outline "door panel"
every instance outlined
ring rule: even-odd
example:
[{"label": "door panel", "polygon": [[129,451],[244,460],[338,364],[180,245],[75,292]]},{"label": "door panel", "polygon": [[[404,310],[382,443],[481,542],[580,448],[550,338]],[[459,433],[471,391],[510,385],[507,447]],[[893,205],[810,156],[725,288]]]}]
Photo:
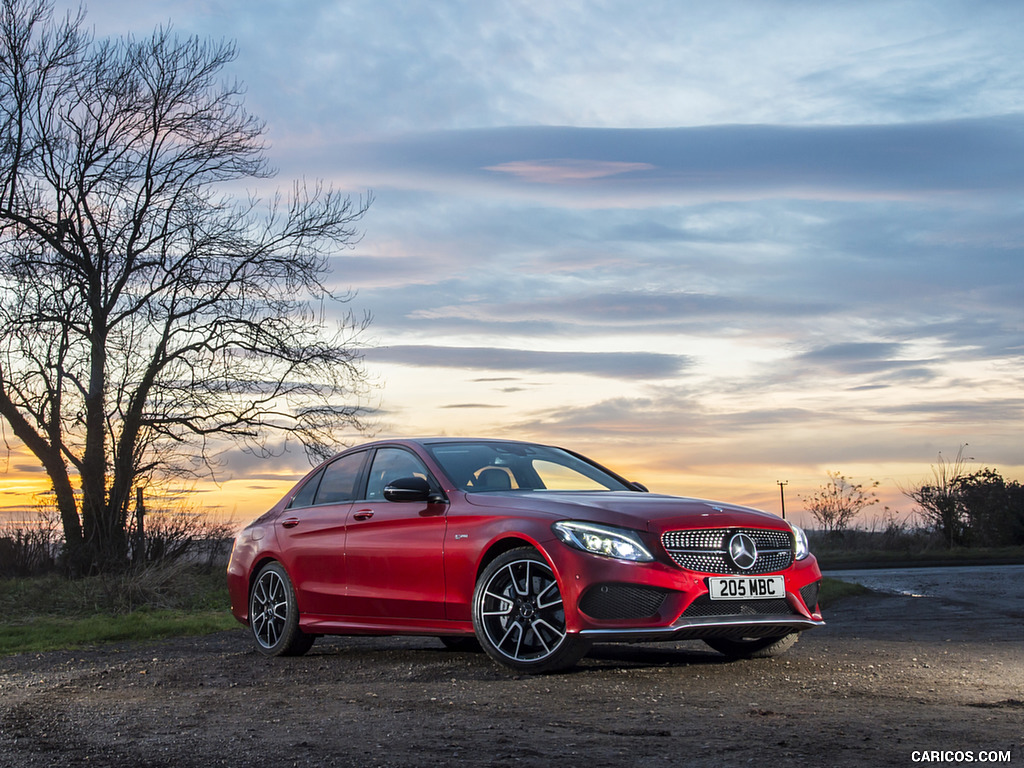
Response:
[{"label": "door panel", "polygon": [[327,466],[318,481],[315,497],[311,494],[297,494],[296,499],[300,504],[312,502],[311,506],[300,506],[287,509],[278,519],[278,535],[284,553],[283,560],[295,587],[300,613],[321,615],[339,615],[343,612],[346,587],[346,569],[345,548],[346,528],[353,498],[357,495],[367,454],[363,451],[341,457]]},{"label": "door panel", "polygon": [[345,527],[352,502],[348,502],[285,511],[278,520],[278,536],[283,545],[284,565],[294,583],[300,614],[338,615],[342,608],[345,589],[345,560],[344,555]]},{"label": "door panel", "polygon": [[352,504],[346,539],[346,566],[348,589],[345,603],[348,615],[364,617],[418,619],[444,619],[445,588],[443,566],[443,550],[447,504],[418,502],[390,502],[383,499],[383,489],[390,482],[401,477],[422,476],[436,487],[436,482],[417,456],[401,448],[382,448],[377,450],[368,475],[366,497]]}]

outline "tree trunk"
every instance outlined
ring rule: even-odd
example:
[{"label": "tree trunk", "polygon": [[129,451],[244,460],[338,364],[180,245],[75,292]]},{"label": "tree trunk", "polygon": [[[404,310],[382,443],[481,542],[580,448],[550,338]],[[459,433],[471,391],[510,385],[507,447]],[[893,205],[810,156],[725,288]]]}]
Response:
[{"label": "tree trunk", "polygon": [[81,479],[83,532],[87,551],[92,560],[91,567],[102,571],[116,570],[126,565],[127,541],[124,526],[119,524],[117,507],[108,496],[107,487],[106,358],[106,320],[97,295],[91,298],[94,329],[91,341],[91,362],[88,391],[84,400],[86,440],[80,470]]},{"label": "tree trunk", "polygon": [[56,507],[60,515],[64,536],[66,561],[72,575],[79,575],[84,569],[84,535],[74,492],[67,469],[56,440],[49,443],[30,425],[8,396],[0,376],[0,413],[12,427],[14,433],[32,452],[40,461],[52,482]]}]

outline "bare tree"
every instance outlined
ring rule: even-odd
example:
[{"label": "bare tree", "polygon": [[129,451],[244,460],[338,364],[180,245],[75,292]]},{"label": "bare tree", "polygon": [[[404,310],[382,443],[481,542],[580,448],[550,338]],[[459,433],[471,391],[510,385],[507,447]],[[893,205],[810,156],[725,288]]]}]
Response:
[{"label": "bare tree", "polygon": [[804,499],[806,510],[810,512],[821,530],[830,535],[840,533],[848,528],[850,524],[862,510],[877,503],[877,495],[873,490],[879,486],[879,481],[871,481],[867,488],[862,484],[853,482],[837,471],[827,471],[828,482],[812,495]]},{"label": "bare tree", "polygon": [[266,201],[233,198],[225,185],[270,177],[263,139],[264,125],[244,110],[240,85],[220,79],[223,68],[236,57],[233,45],[177,37],[164,28],[149,37],[96,40],[83,30],[83,12],[55,21],[49,0],[0,0],[0,412],[17,438],[38,458],[51,479],[70,561],[79,569],[118,566],[127,552],[126,522],[134,487],[162,472],[208,469],[212,448],[232,439],[251,451],[269,452],[275,433],[301,442],[313,457],[331,451],[343,429],[362,429],[357,397],[366,384],[357,343],[366,322],[347,315],[337,323],[326,321],[322,306],[338,297],[325,285],[329,256],[359,240],[355,226],[370,206],[370,196],[356,200],[320,185],[295,184],[291,194]]},{"label": "bare tree", "polygon": [[945,459],[940,451],[936,465],[932,466],[933,481],[923,483],[902,492],[917,503],[922,517],[942,535],[947,548],[965,544],[968,527],[967,511],[962,502],[961,487],[967,475],[965,463],[974,459],[963,456],[967,443],[961,445],[954,460]]}]

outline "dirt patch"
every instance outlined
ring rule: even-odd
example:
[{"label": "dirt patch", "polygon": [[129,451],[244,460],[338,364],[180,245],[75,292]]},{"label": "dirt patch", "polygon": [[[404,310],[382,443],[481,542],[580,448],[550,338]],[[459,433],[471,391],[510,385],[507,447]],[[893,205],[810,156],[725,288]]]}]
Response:
[{"label": "dirt patch", "polygon": [[773,660],[728,662],[699,643],[597,646],[573,673],[534,677],[509,676],[481,654],[449,652],[434,638],[329,638],[319,640],[308,655],[295,659],[267,659],[253,651],[245,630],[151,645],[0,658],[0,767],[100,766],[142,768],[162,766],[439,766],[460,762],[476,766],[715,766],[764,765],[784,760],[836,766],[913,765],[917,750],[1011,751],[1013,765],[1024,760],[1024,659],[1020,620],[973,609],[971,604],[913,597],[871,595],[847,599],[827,612],[828,627],[807,632],[790,652]]}]

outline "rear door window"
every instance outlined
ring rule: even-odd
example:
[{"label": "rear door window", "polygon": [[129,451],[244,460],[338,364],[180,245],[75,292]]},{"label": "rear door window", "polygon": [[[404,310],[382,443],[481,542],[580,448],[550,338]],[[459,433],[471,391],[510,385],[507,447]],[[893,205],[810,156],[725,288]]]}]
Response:
[{"label": "rear door window", "polygon": [[362,468],[365,461],[366,451],[343,456],[328,465],[325,470],[315,496],[315,505],[334,504],[353,500],[356,496]]}]

